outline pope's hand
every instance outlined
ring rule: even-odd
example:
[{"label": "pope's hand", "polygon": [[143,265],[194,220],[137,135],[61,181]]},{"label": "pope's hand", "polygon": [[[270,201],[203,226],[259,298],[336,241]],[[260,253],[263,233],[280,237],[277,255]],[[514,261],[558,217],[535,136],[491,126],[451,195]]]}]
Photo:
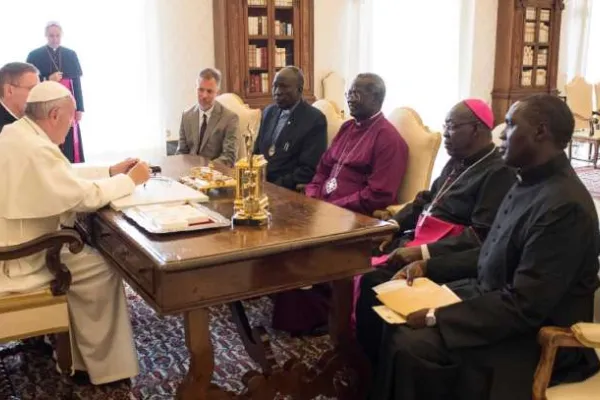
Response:
[{"label": "pope's hand", "polygon": [[49,76],[49,80],[53,81],[58,82],[62,79],[63,75],[62,72],[56,71],[58,72],[55,72]]},{"label": "pope's hand", "polygon": [[133,181],[136,185],[140,185],[146,182],[150,177],[150,168],[146,162],[140,161],[135,164],[128,172],[127,174]]},{"label": "pope's hand", "polygon": [[139,161],[139,159],[135,158],[127,158],[127,159],[110,167],[109,170],[110,176],[113,176],[121,173],[124,174],[128,173],[132,167],[134,167]]},{"label": "pope's hand", "polygon": [[80,122],[82,118],[83,114],[84,113],[80,111],[76,111],[75,116],[75,120],[78,122]]}]

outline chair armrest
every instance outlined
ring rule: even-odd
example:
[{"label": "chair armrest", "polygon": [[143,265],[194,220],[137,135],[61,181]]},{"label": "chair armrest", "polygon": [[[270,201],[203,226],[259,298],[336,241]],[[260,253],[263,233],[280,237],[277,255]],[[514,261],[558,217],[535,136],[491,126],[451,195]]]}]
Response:
[{"label": "chair armrest", "polygon": [[46,265],[55,278],[51,283],[51,290],[54,295],[61,295],[65,294],[69,287],[71,282],[71,275],[68,269],[60,260],[60,252],[64,244],[68,245],[69,251],[73,253],[78,253],[83,250],[84,244],[78,232],[72,229],[63,229],[58,231],[43,235],[37,238],[21,244],[4,247],[0,247],[0,261],[14,260],[35,254],[46,249]]},{"label": "chair armrest", "polygon": [[373,212],[373,217],[381,220],[386,221],[392,217],[392,214],[387,210],[377,210]]},{"label": "chair armrest", "polygon": [[295,188],[296,191],[303,194],[305,193],[305,189],[307,185],[305,184],[297,184]]},{"label": "chair armrest", "polygon": [[538,341],[541,347],[541,356],[534,376],[533,389],[533,400],[546,400],[546,391],[551,378],[554,363],[557,351],[559,347],[587,347],[579,342],[570,328],[548,327],[543,327],[538,334]]}]

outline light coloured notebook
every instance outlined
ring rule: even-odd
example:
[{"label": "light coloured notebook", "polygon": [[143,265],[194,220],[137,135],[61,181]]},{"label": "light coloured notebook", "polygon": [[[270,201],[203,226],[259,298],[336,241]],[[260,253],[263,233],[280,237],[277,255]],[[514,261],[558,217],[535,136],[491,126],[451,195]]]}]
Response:
[{"label": "light coloured notebook", "polygon": [[137,186],[132,194],[110,202],[110,205],[114,210],[119,211],[125,208],[144,205],[172,203],[179,202],[205,202],[209,200],[208,196],[201,192],[191,188],[172,179],[161,177],[156,177],[150,179],[146,184]]},{"label": "light coloured notebook", "polygon": [[413,286],[408,286],[404,280],[400,280],[387,282],[374,288],[378,299],[389,309],[404,318],[413,312],[423,309],[436,308],[445,306],[462,301],[459,297],[446,286],[441,286],[426,278],[418,278],[413,281]]}]

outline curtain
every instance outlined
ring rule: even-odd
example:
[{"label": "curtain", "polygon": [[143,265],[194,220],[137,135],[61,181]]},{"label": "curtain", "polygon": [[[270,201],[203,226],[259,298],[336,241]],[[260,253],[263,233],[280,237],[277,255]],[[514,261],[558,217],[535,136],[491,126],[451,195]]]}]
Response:
[{"label": "curtain", "polygon": [[[561,89],[576,76],[582,76],[591,81],[600,77],[599,75],[594,76],[594,68],[590,63],[599,57],[594,54],[598,51],[590,51],[594,43],[597,49],[600,44],[598,36],[600,20],[598,20],[600,11],[600,6],[593,7],[594,0],[568,0],[564,9],[562,19],[559,61],[559,68],[558,87]],[[591,24],[594,16],[596,20],[595,24]],[[596,35],[592,35],[592,27]]]},{"label": "curtain", "polygon": [[[348,86],[357,73],[370,71],[379,74],[385,80],[387,91],[383,109],[386,114],[398,107],[410,107],[417,111],[426,125],[439,132],[447,113],[452,106],[472,92],[473,65],[475,44],[474,37],[476,0],[433,0],[425,1],[403,0],[351,0],[351,9],[348,21],[349,57],[346,79]],[[449,158],[442,148],[435,162],[433,176],[437,176]]]},{"label": "curtain", "polygon": [[63,45],[76,51],[83,69],[82,83],[85,107],[85,111],[81,124],[84,151],[88,161],[107,161],[129,156],[164,154],[165,143],[159,107],[159,95],[157,87],[158,63],[156,40],[156,13],[154,1],[137,0],[92,2],[72,0],[28,0],[26,8],[23,2],[12,1],[2,5],[3,21],[0,25],[0,36],[4,38],[0,55],[0,65],[12,61],[25,61],[28,52],[45,44],[44,27],[49,20],[59,21],[63,28]]}]

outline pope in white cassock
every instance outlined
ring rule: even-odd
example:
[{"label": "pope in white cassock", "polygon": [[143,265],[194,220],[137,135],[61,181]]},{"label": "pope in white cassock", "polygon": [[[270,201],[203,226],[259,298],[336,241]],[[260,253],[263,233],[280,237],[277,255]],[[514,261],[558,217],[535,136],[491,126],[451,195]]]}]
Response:
[{"label": "pope in white cassock", "polygon": [[[34,87],[29,95],[24,118],[4,127],[0,141],[0,246],[16,245],[57,230],[63,225],[72,225],[76,212],[88,212],[97,210],[113,200],[132,193],[136,185],[144,183],[149,177],[148,164],[130,158],[109,168],[73,168],[57,146],[64,141],[75,113],[75,103],[68,89],[56,82],[46,81]],[[87,371],[93,384],[102,384],[132,377],[138,374],[138,363],[123,285],[120,278],[95,249],[87,246],[82,252],[74,255],[66,250],[60,255],[72,274],[72,284],[67,295],[72,329],[73,368],[77,371]],[[15,261],[0,262],[0,296],[9,293],[30,291],[47,286],[53,277],[46,268],[43,253]]]}]

